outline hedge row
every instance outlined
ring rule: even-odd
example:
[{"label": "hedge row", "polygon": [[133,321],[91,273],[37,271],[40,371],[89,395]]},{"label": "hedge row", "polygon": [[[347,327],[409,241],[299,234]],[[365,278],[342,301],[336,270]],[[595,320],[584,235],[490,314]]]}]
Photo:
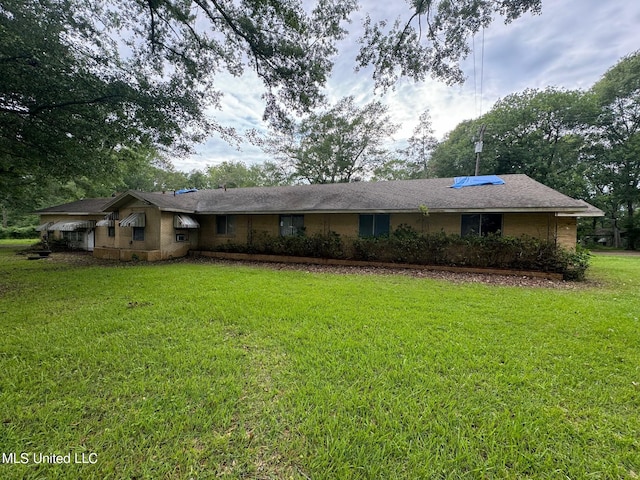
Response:
[{"label": "hedge row", "polygon": [[34,226],[29,226],[27,227],[0,227],[0,239],[32,239],[40,237]]},{"label": "hedge row", "polygon": [[218,246],[216,250],[228,252],[315,257],[427,265],[526,270],[559,273],[567,280],[582,280],[589,265],[589,254],[585,250],[569,251],[553,243],[525,236],[513,237],[495,235],[483,236],[461,236],[442,233],[423,235],[407,226],[401,225],[388,236],[348,239],[342,238],[337,233],[305,235],[286,237],[274,237],[254,232],[250,244],[239,244],[229,243]]}]

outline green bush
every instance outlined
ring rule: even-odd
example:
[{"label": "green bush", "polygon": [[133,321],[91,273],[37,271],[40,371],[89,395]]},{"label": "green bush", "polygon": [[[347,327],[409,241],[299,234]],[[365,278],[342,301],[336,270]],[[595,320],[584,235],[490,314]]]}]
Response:
[{"label": "green bush", "polygon": [[563,272],[563,276],[564,280],[581,281],[585,279],[586,272],[589,266],[591,256],[588,250],[578,245],[575,252],[565,251],[564,253],[566,257],[565,259],[566,265]]},{"label": "green bush", "polygon": [[38,238],[39,236],[35,226],[17,227],[13,226],[4,228],[0,227],[0,239],[29,239]]},{"label": "green bush", "polygon": [[326,258],[341,258],[373,262],[408,263],[426,265],[525,270],[560,273],[568,280],[583,280],[589,264],[589,252],[579,247],[575,252],[566,250],[552,242],[544,241],[527,236],[515,237],[497,235],[479,236],[466,236],[452,235],[442,232],[424,236],[407,225],[401,225],[387,236],[377,237],[366,237],[344,240],[336,233],[292,236],[288,237],[272,237],[265,233],[253,233],[251,242],[247,245],[229,243],[218,247],[217,251]]}]

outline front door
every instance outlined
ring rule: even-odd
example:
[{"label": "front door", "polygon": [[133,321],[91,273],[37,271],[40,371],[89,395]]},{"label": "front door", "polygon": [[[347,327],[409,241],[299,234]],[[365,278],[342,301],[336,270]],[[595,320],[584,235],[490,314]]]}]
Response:
[{"label": "front door", "polygon": [[95,239],[95,229],[92,229],[87,232],[87,250],[91,253],[94,249]]}]

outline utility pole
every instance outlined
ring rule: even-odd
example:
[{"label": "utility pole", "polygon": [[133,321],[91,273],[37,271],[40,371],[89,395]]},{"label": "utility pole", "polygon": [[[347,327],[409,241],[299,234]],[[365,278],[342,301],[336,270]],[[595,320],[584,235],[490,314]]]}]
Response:
[{"label": "utility pole", "polygon": [[475,171],[475,176],[479,176],[480,160],[480,156],[482,152],[483,148],[484,132],[485,134],[486,126],[484,123],[480,128],[478,132],[478,139],[475,143],[475,152],[476,156]]}]

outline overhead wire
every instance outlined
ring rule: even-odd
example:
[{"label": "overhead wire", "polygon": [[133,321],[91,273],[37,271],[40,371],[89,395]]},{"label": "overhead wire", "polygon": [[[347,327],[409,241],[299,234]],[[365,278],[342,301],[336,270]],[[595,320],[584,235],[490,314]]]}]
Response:
[{"label": "overhead wire", "polygon": [[480,80],[480,117],[483,112],[483,91],[484,69],[484,59],[485,37],[485,28],[483,25],[482,30],[482,40],[481,57]]},{"label": "overhead wire", "polygon": [[[482,32],[480,53],[479,80],[478,82],[477,53],[475,38],[476,34],[474,33],[472,37],[473,67],[474,87],[474,107],[476,116],[479,117],[483,115],[483,94],[484,72],[485,27],[482,27]],[[478,84],[479,83],[479,93],[478,90]]]}]

